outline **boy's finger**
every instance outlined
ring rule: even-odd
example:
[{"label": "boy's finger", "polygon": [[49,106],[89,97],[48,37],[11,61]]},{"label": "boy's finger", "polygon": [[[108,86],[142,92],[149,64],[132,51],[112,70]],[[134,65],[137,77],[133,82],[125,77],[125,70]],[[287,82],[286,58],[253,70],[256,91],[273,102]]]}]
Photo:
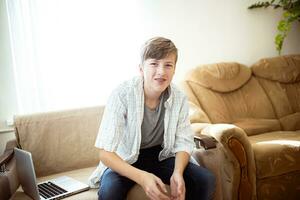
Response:
[{"label": "boy's finger", "polygon": [[167,189],[165,184],[159,179],[157,179],[157,183],[161,189],[164,193],[167,193]]},{"label": "boy's finger", "polygon": [[182,195],[183,191],[182,185],[177,185],[177,194],[178,196]]},{"label": "boy's finger", "polygon": [[172,181],[171,182],[170,184],[171,188],[171,194],[173,197],[177,197],[178,193],[177,195],[178,190],[177,192],[177,186],[176,182]]},{"label": "boy's finger", "polygon": [[157,188],[153,188],[154,195],[159,199],[166,200],[170,200],[170,199],[165,193],[161,192],[161,190],[160,189],[156,187]]}]

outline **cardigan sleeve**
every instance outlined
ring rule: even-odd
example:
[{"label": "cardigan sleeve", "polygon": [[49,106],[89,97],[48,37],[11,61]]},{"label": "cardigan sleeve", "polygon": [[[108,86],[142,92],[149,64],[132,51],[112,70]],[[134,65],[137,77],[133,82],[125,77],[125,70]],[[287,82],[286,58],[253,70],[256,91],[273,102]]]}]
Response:
[{"label": "cardigan sleeve", "polygon": [[95,145],[98,149],[99,148],[103,149],[107,151],[114,152],[116,151],[122,137],[124,133],[125,128],[126,112],[126,103],[125,105],[124,99],[121,94],[122,92],[121,88],[119,88],[114,91],[113,91],[108,100],[102,119],[98,134],[96,140]]},{"label": "cardigan sleeve", "polygon": [[195,146],[193,139],[193,133],[191,127],[188,112],[189,114],[189,111],[188,102],[186,97],[185,96],[182,100],[181,106],[178,119],[176,132],[175,137],[175,143],[173,151],[175,153],[180,151],[184,151],[190,154],[191,155],[193,150]]}]

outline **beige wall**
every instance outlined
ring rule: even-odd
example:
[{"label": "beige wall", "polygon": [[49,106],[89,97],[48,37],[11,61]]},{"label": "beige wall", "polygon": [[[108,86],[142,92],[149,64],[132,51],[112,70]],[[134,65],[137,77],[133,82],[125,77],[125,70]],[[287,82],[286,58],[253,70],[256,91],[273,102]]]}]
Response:
[{"label": "beige wall", "polygon": [[[160,6],[152,3],[146,6],[155,10],[155,15],[149,13],[146,15],[148,20],[153,19],[160,23],[152,23],[149,29],[150,36],[152,34],[151,30],[157,30],[152,33],[167,35],[173,39],[178,47],[180,55],[176,74],[175,81],[181,80],[186,70],[201,64],[203,64],[226,61],[236,61],[244,64],[249,65],[263,57],[276,56],[278,54],[275,48],[274,39],[277,32],[277,22],[281,19],[282,13],[280,9],[275,10],[270,8],[262,9],[250,10],[246,8],[252,3],[258,1],[250,0],[245,1],[237,0],[228,0],[224,1],[216,0],[191,0],[187,1],[177,0],[173,0],[171,4],[170,1],[161,1],[166,3]],[[300,23],[292,25],[292,29],[288,36],[284,44],[282,54],[300,53]]]},{"label": "beige wall", "polygon": [[[147,0],[136,1],[140,4],[141,21],[146,34],[144,39],[156,35],[160,35],[171,38],[176,44],[179,49],[180,56],[175,77],[175,82],[182,79],[186,70],[195,66],[201,64],[225,61],[235,61],[249,65],[256,61],[262,57],[277,56],[274,43],[274,39],[277,23],[281,16],[280,10],[266,9],[248,10],[247,7],[252,3],[257,1],[250,0],[246,1],[240,0],[191,0],[187,1],[181,0],[163,0],[159,1]],[[0,129],[4,127],[6,119],[10,119],[17,110],[16,94],[15,90],[13,72],[9,42],[9,35],[6,10],[4,4],[6,0],[0,0],[0,98]],[[282,54],[300,53],[300,25],[299,24],[293,26],[284,44]],[[4,147],[5,141],[13,137],[12,133],[0,133],[0,153]]]}]

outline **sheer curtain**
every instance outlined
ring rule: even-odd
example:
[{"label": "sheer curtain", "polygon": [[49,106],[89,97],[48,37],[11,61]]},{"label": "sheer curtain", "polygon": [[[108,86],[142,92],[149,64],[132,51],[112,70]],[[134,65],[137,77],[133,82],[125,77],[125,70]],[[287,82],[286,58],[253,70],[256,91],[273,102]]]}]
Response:
[{"label": "sheer curtain", "polygon": [[14,73],[19,113],[26,113],[91,106],[105,104],[110,93],[118,84],[134,75],[138,75],[139,53],[141,44],[146,38],[141,20],[138,1],[93,0],[6,0],[12,49]]}]

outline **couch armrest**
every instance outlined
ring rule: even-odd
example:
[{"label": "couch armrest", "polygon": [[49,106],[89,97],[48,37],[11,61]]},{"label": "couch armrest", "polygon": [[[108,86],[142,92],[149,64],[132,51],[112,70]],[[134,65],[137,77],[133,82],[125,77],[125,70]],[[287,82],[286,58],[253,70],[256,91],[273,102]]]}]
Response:
[{"label": "couch armrest", "polygon": [[0,157],[1,164],[0,181],[0,199],[1,199],[5,200],[10,198],[15,192],[19,186],[19,184],[16,167],[16,161],[14,155],[14,150],[13,150],[17,145],[16,140],[12,140],[12,141],[7,142],[6,147],[4,153]]},{"label": "couch armrest", "polygon": [[14,151],[12,150],[8,151],[7,151],[3,153],[0,157],[0,172],[2,172],[2,173],[6,171],[6,164],[10,161],[14,154]]},{"label": "couch armrest", "polygon": [[234,125],[228,124],[213,124],[202,129],[201,134],[211,136],[215,138],[219,143],[219,149],[222,155],[220,159],[220,163],[222,179],[223,194],[225,199],[240,199],[256,199],[256,172],[253,152],[252,147],[245,132],[240,128]]},{"label": "couch armrest", "polygon": [[197,133],[201,133],[202,130],[207,127],[213,124],[209,123],[193,123],[192,122],[191,127],[193,131],[193,132],[197,134]]},{"label": "couch armrest", "polygon": [[194,137],[194,141],[196,144],[196,148],[200,148],[200,146],[204,147],[205,150],[216,148],[217,140],[213,137],[205,135],[198,134],[200,135],[195,135]]},{"label": "couch armrest", "polygon": [[192,129],[195,134],[194,137],[194,141],[196,145],[196,148],[200,148],[200,146],[204,147],[205,151],[206,150],[213,148],[217,148],[216,147],[217,140],[211,136],[203,135],[201,133],[202,130],[207,127],[211,125],[210,123],[192,123],[191,125]]}]

